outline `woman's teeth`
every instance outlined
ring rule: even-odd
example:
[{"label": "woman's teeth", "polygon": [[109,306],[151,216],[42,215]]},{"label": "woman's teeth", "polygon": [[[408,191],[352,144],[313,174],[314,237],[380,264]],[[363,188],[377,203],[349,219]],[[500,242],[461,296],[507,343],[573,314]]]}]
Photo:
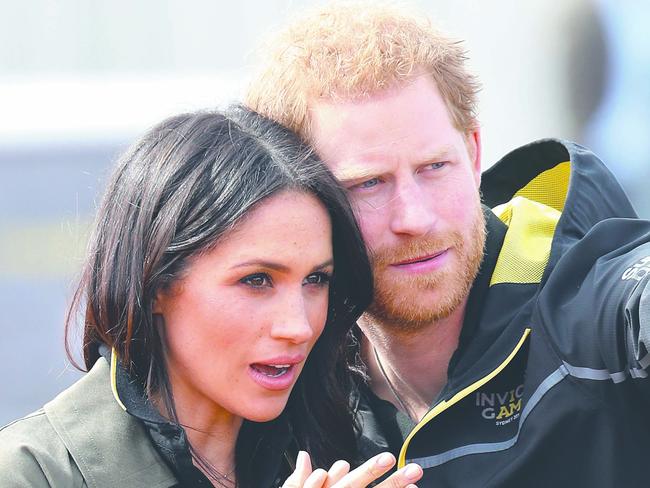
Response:
[{"label": "woman's teeth", "polygon": [[281,376],[287,372],[291,365],[271,365],[257,364],[253,364],[252,367],[257,371],[267,376],[272,377],[277,377]]}]

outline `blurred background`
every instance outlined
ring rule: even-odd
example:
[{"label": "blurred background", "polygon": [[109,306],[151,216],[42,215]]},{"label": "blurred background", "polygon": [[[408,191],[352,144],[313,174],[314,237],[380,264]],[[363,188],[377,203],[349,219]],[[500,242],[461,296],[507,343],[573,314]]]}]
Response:
[{"label": "blurred background", "polygon": [[[218,2],[214,0],[111,0],[31,0],[24,2],[2,1],[0,20],[0,354],[6,366],[0,376],[0,425],[37,408],[80,375],[66,360],[63,343],[63,321],[83,255],[87,230],[111,166],[132,139],[162,118],[182,111],[220,106],[239,98],[255,63],[254,49],[266,35],[308,6],[324,2],[301,0]],[[481,114],[486,168],[511,149],[537,138],[555,136],[575,140],[592,148],[617,174],[643,217],[650,218],[650,193],[644,189],[650,173],[647,156],[650,152],[650,44],[646,33],[650,14],[650,2],[567,0],[563,2],[499,0],[428,0],[410,2],[442,29],[467,42],[472,68],[482,79]]]}]

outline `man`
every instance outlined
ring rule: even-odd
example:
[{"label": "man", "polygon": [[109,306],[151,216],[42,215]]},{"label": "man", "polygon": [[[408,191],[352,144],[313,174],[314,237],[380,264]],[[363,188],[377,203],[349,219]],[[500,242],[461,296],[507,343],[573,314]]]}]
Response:
[{"label": "man", "polygon": [[647,486],[645,463],[650,455],[649,384],[647,369],[650,362],[650,224],[639,220],[617,182],[596,157],[579,146],[555,140],[540,141],[514,151],[481,176],[481,137],[476,115],[477,81],[465,69],[465,54],[459,44],[437,33],[426,23],[385,5],[331,5],[291,25],[266,52],[268,62],[251,86],[246,103],[290,127],[310,142],[347,189],[374,264],[375,301],[360,322],[361,352],[368,369],[369,383],[362,386],[356,405],[362,429],[361,445],[366,455],[387,446],[404,461],[420,463],[425,473],[420,486]]}]

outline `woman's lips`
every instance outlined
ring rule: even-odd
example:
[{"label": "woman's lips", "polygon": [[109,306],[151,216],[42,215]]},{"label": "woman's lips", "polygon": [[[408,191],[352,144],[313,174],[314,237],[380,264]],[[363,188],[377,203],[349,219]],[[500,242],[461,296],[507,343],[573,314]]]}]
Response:
[{"label": "woman's lips", "polygon": [[275,391],[283,390],[291,387],[296,379],[297,373],[297,365],[306,359],[304,356],[289,358],[282,358],[250,364],[248,370],[250,376],[255,382],[264,388]]},{"label": "woman's lips", "polygon": [[449,249],[444,250],[439,252],[402,261],[392,264],[391,267],[404,271],[414,273],[424,273],[432,271],[441,266],[446,259],[449,253]]}]

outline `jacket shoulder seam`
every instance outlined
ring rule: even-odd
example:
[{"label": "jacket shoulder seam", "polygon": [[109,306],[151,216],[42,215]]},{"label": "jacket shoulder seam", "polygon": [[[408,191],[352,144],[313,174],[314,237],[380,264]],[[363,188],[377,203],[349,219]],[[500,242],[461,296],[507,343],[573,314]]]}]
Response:
[{"label": "jacket shoulder seam", "polygon": [[14,420],[0,427],[0,432],[19,424],[33,419],[39,417],[45,417],[47,420],[47,416],[42,408],[38,410],[20,418]]}]

